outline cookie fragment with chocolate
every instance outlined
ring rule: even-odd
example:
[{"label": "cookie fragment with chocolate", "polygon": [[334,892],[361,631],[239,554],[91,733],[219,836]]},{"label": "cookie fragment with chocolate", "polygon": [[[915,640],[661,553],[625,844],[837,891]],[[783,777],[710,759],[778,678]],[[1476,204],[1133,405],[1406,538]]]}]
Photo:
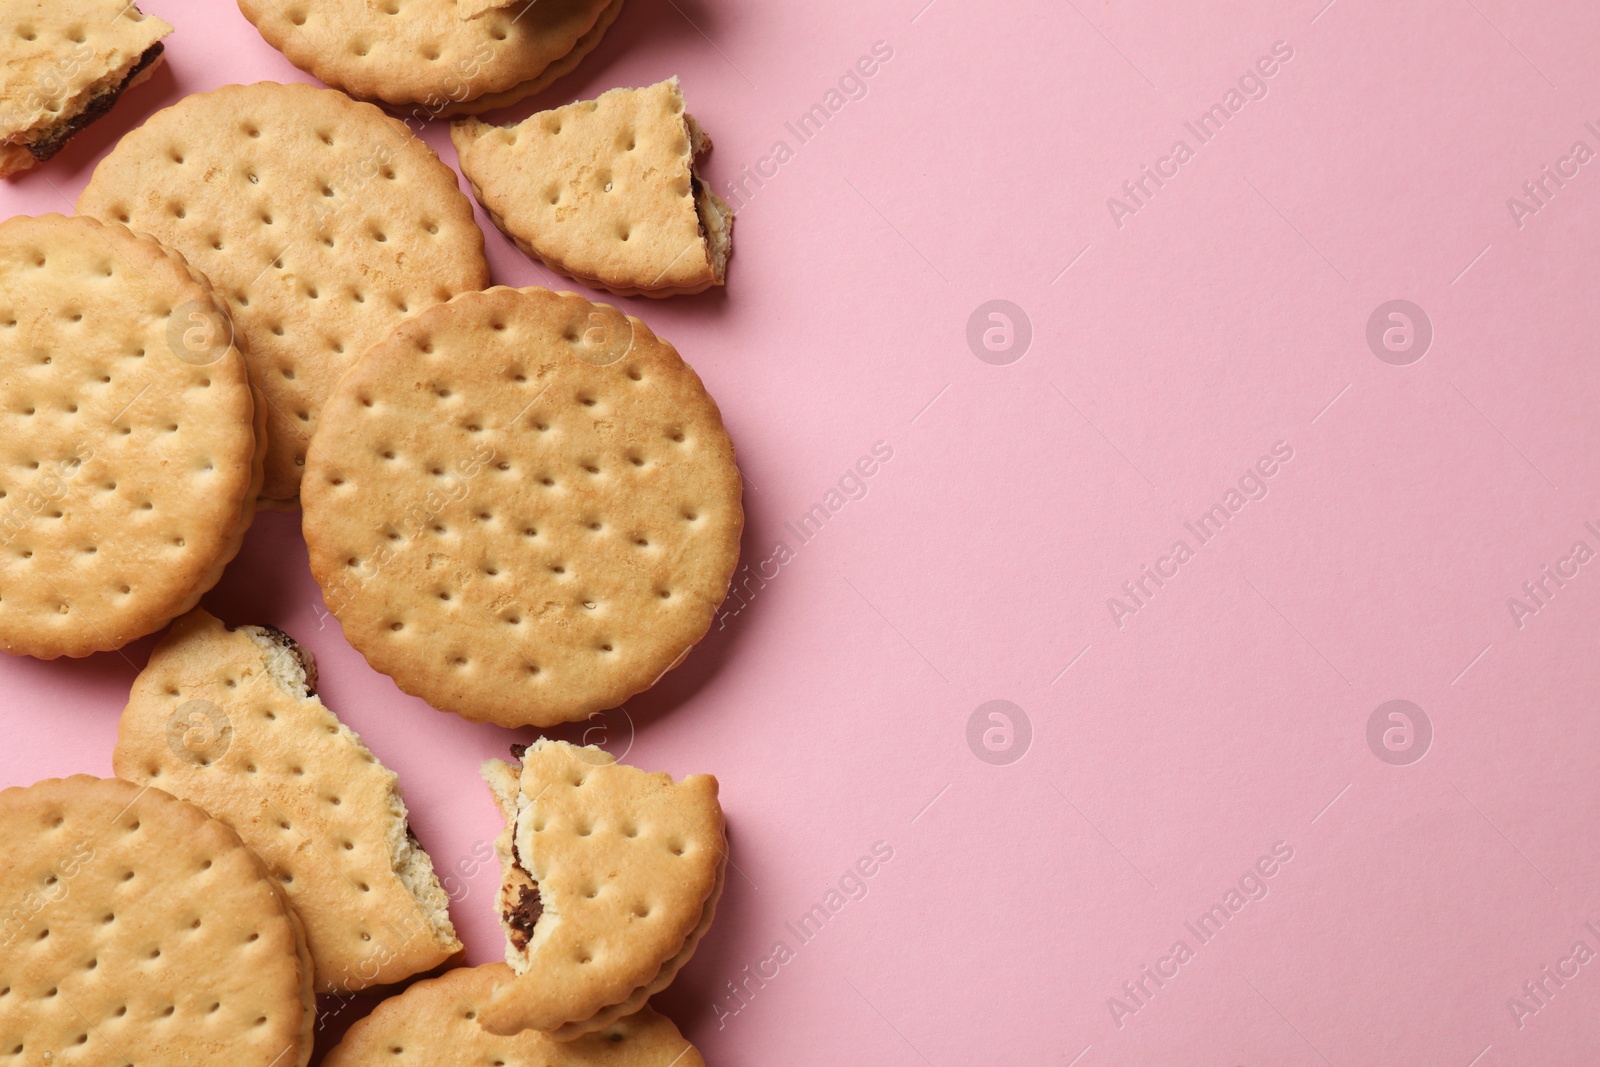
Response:
[{"label": "cookie fragment with chocolate", "polygon": [[495,843],[504,874],[498,905],[506,940],[506,960],[516,977],[498,986],[479,1013],[484,1028],[507,1034],[536,1029],[564,1042],[600,1030],[642,1009],[650,996],[669,985],[710,927],[724,883],[727,843],[716,778],[695,774],[680,781],[621,764],[601,749],[542,739],[514,753],[523,761],[521,767],[501,761],[487,761],[482,772],[507,823]]},{"label": "cookie fragment with chocolate", "polygon": [[148,78],[163,59],[162,41],[174,28],[159,18],[144,15],[134,4],[119,0],[5,0],[0,5],[0,177],[11,177],[55,156],[75,134],[110,111],[123,93]]},{"label": "cookie fragment with chocolate", "polygon": [[688,112],[677,77],[644,89],[613,89],[594,99],[539,113],[511,127],[497,127],[472,118],[453,123],[451,134],[467,179],[492,220],[524,253],[573,278],[620,295],[668,296],[694,293],[725,284],[732,239],[733,211],[698,175],[695,161],[712,147],[710,138]]},{"label": "cookie fragment with chocolate", "polygon": [[310,653],[280,629],[256,626],[229,627],[198,608],[177,621],[136,681],[121,720],[113,761],[118,776],[140,785],[156,786],[198,805],[233,828],[262,859],[304,924],[319,992],[349,993],[370,986],[392,983],[437,966],[462,949],[448,915],[448,900],[428,856],[412,832],[396,778],[318,698],[316,664]]}]

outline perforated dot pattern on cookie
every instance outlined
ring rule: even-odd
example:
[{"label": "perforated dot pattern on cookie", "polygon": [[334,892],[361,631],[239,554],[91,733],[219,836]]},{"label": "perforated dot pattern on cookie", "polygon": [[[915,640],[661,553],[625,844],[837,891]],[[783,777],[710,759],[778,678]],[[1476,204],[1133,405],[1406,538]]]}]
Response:
[{"label": "perforated dot pattern on cookie", "polygon": [[471,19],[460,18],[457,0],[239,0],[240,9],[269,43],[283,52],[296,66],[359,99],[388,103],[412,118],[431,119],[447,108],[487,94],[504,92],[530,80],[570,53],[597,21],[610,0],[540,0],[536,4],[516,3]]},{"label": "perforated dot pattern on cookie", "polygon": [[739,476],[718,410],[693,371],[641,322],[571,294],[499,288],[428,310],[374,348],[339,386],[312,449],[302,498],[312,569],[347,637],[375,667],[441,709],[505,725],[554,724],[614,706],[652,684],[704,635],[732,577],[743,523]]},{"label": "perforated dot pattern on cookie", "polygon": [[15,217],[0,225],[0,648],[47,658],[119,648],[188,609],[219,577],[252,517],[261,475],[256,407],[243,359],[229,342],[227,319],[208,286],[171,252],[122,228],[85,219]]},{"label": "perforated dot pattern on cookie", "polygon": [[409,314],[489,283],[482,236],[453,172],[403,124],[334,90],[260,82],[187,97],[123,139],[99,167],[78,202],[80,212],[127,225],[177,249],[211,280],[228,304],[267,407],[269,450],[263,495],[272,500],[292,500],[297,492],[308,444],[326,395],[348,367]]},{"label": "perforated dot pattern on cookie", "polygon": [[232,831],[196,808],[155,789],[144,790],[122,780],[78,777],[0,792],[0,898],[8,903],[0,931],[0,1057],[19,1063],[122,1067],[127,1064],[226,1063],[249,1067],[303,1065],[309,1060],[314,1010],[297,922],[257,861]]},{"label": "perforated dot pattern on cookie", "polygon": [[[423,866],[420,890],[441,913],[448,905],[424,853],[406,838],[405,809],[395,791],[396,779],[318,699],[286,692],[257,642],[243,630],[232,631],[198,608],[176,622],[136,681],[120,723],[113,765],[121,778],[158,787],[199,805],[235,829],[277,879],[305,925],[320,992],[344,993],[399,980],[441,964],[461,947],[450,928],[440,928],[418,904],[396,868],[396,849]],[[292,655],[280,645],[275,656]]]},{"label": "perforated dot pattern on cookie", "polygon": [[387,1000],[354,1026],[325,1060],[326,1067],[429,1067],[444,1063],[465,1067],[705,1067],[701,1055],[667,1019],[648,1008],[578,1040],[563,1043],[537,1031],[498,1033],[481,1026],[480,1013],[497,988],[511,980],[511,970],[501,963],[453,970],[438,978],[415,983],[402,994]]}]

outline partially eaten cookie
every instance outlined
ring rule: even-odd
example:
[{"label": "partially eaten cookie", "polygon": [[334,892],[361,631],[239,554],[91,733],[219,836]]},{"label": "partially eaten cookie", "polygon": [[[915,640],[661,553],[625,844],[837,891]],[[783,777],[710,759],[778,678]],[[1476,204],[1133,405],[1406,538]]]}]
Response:
[{"label": "partially eaten cookie", "polygon": [[278,882],[304,925],[318,991],[343,993],[394,982],[434,967],[461,950],[448,913],[448,898],[426,853],[413,833],[396,778],[316,696],[317,671],[310,653],[276,627],[241,626],[233,630],[198,608],[177,621],[136,680],[122,717],[113,762],[118,777],[190,800],[233,828]]},{"label": "partially eaten cookie", "polygon": [[81,130],[109,111],[124,92],[148,78],[163,60],[163,39],[174,27],[158,18],[144,15],[134,4],[119,0],[9,0],[0,6],[0,177],[11,177],[53,157]]},{"label": "partially eaten cookie", "polygon": [[610,90],[598,98],[535,114],[511,127],[497,127],[472,118],[453,123],[451,136],[477,198],[500,229],[528,255],[577,280],[622,295],[658,297],[696,293],[725,283],[732,238],[733,210],[697,175],[696,160],[711,148],[711,140],[687,111],[677,77],[646,88]]},{"label": "partially eaten cookie", "polygon": [[517,752],[522,767],[500,761],[487,761],[482,772],[507,822],[495,845],[504,875],[498,905],[506,938],[506,960],[517,977],[499,986],[479,1015],[484,1026],[503,1034],[535,1029],[566,1041],[603,1028],[643,1007],[650,996],[669,985],[709,928],[723,887],[727,849],[716,778],[697,774],[680,781],[618,763],[602,749],[543,739]]}]

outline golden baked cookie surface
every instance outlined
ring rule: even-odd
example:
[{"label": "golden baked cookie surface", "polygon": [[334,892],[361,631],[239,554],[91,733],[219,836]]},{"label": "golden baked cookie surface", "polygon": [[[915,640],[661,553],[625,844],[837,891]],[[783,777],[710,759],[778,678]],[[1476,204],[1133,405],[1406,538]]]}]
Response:
[{"label": "golden baked cookie surface", "polygon": [[667,775],[620,764],[602,750],[543,739],[526,748],[515,794],[505,788],[518,769],[492,760],[483,771],[507,819],[508,831],[496,843],[507,887],[535,886],[540,911],[531,929],[504,914],[508,962],[519,976],[498,990],[482,1015],[486,1026],[510,1032],[531,1028],[567,1039],[596,1030],[638,1010],[655,993],[666,987],[692,955],[713,920],[725,878],[727,846],[716,778],[701,773],[676,783]]},{"label": "golden baked cookie surface", "polygon": [[614,89],[595,99],[537,113],[513,127],[498,127],[470,118],[453,124],[452,138],[473,191],[498,226],[529,255],[570,276],[623,295],[671,295],[693,293],[724,282],[732,212],[697,177],[693,163],[710,144],[688,113],[676,77],[643,89]]},{"label": "golden baked cookie surface", "polygon": [[119,776],[140,785],[154,785],[198,805],[233,828],[260,857],[304,922],[320,992],[345,994],[374,985],[393,983],[441,964],[462,947],[449,923],[447,899],[426,854],[411,836],[395,777],[315,695],[315,664],[284,634],[251,627],[231,630],[199,608],[177,621],[136,680],[120,722],[113,764]]},{"label": "golden baked cookie surface", "polygon": [[142,789],[124,781],[79,776],[0,791],[0,898],[10,902],[0,935],[0,1024],[6,1053],[20,1063],[120,1067],[126,1064],[226,1063],[240,1067],[305,1065],[311,1053],[314,1006],[299,924],[258,861],[226,826],[158,789]]},{"label": "golden baked cookie surface", "polygon": [[188,96],[125,137],[99,165],[77,204],[81,213],[128,225],[177,250],[210,279],[231,312],[267,408],[269,447],[263,496],[291,502],[297,494],[307,446],[325,397],[346,369],[408,314],[488,283],[482,234],[451,170],[403,124],[334,90],[264,82]]}]

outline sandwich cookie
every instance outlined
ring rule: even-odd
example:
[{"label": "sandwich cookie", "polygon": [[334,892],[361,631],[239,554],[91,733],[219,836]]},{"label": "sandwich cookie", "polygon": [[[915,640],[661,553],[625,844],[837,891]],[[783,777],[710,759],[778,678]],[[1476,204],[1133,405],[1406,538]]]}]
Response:
[{"label": "sandwich cookie", "polygon": [[163,61],[163,38],[174,30],[167,22],[143,14],[135,4],[117,0],[9,0],[0,7],[0,177],[11,177],[55,156],[77,133],[109,112],[124,93],[150,77]]},{"label": "sandwich cookie", "polygon": [[454,123],[451,131],[463,171],[491,219],[527,255],[568,276],[622,295],[665,296],[694,293],[725,283],[734,212],[697,174],[694,161],[710,148],[710,140],[686,109],[676,77],[644,89],[613,89],[598,98],[535,114],[511,127],[496,127],[471,118]]},{"label": "sandwich cookie", "polygon": [[186,611],[220,578],[254,516],[262,475],[261,413],[224,304],[178,254],[119,225],[53,215],[36,218],[17,216],[0,224],[0,649],[49,659],[121,648]]},{"label": "sandwich cookie", "polygon": [[0,1053],[20,1064],[71,1064],[77,1067],[124,1067],[128,1064],[228,1063],[231,1067],[305,1067],[311,1054],[315,1014],[311,969],[299,923],[277,886],[234,832],[196,807],[155,788],[142,788],[121,780],[76,776],[0,791],[0,898],[8,902],[0,934]]},{"label": "sandwich cookie", "polygon": [[518,977],[496,989],[479,1015],[483,1025],[494,1032],[538,1030],[565,1041],[604,1028],[642,1008],[650,997],[668,986],[709,929],[723,886],[728,852],[716,778],[697,774],[680,781],[618,763],[602,749],[541,740],[521,751],[522,767],[489,760],[482,771],[507,822],[496,843],[504,874],[500,903],[507,940],[506,960]]},{"label": "sandwich cookie", "polygon": [[302,499],[311,568],[347,638],[374,667],[437,708],[510,727],[580,720],[648,688],[703,638],[734,574],[743,522],[740,477],[720,413],[695,372],[641,321],[569,293],[499,287],[429,309],[401,326],[348,373],[330,399],[311,450]]}]

